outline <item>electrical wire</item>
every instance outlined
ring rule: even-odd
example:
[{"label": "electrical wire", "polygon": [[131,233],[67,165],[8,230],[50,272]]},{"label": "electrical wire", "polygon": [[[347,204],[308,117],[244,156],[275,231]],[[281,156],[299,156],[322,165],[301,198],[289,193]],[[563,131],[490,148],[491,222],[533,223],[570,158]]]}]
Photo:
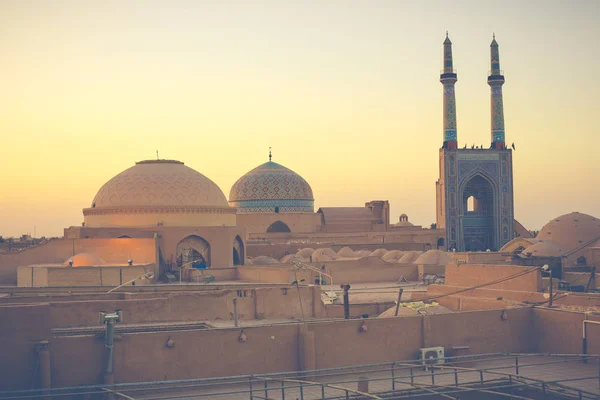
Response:
[{"label": "electrical wire", "polygon": [[416,301],[427,301],[445,297],[465,292],[475,289],[483,287],[489,286],[500,283],[523,276],[530,273],[538,270],[538,268],[536,267],[525,271],[517,273],[504,278],[478,285],[466,288],[452,292],[418,299],[413,300]]}]

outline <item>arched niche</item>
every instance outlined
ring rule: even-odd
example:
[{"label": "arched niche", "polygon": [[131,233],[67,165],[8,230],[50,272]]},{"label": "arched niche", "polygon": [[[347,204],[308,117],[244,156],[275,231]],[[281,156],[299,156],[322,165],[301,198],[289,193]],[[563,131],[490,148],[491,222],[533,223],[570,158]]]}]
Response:
[{"label": "arched niche", "polygon": [[437,241],[437,247],[440,248],[444,248],[445,244],[444,238],[438,238]]},{"label": "arched niche", "polygon": [[481,174],[477,173],[465,182],[461,189],[461,198],[460,211],[463,216],[462,221],[462,231],[464,247],[465,251],[486,251],[487,249],[496,250],[495,214],[496,204],[495,197],[496,191],[494,186],[491,181]]},{"label": "arched niche", "polygon": [[176,261],[179,268],[183,267],[186,268],[209,268],[211,264],[210,243],[201,237],[196,235],[191,235],[181,240],[177,245],[177,250],[176,248],[177,256]]},{"label": "arched niche", "polygon": [[244,245],[242,240],[239,235],[237,236],[236,236],[233,242],[233,264],[234,266],[239,265],[243,265],[245,260],[245,256]]},{"label": "arched niche", "polygon": [[276,221],[268,227],[267,232],[268,233],[287,233],[291,232],[290,227],[289,229],[288,225],[281,221]]}]

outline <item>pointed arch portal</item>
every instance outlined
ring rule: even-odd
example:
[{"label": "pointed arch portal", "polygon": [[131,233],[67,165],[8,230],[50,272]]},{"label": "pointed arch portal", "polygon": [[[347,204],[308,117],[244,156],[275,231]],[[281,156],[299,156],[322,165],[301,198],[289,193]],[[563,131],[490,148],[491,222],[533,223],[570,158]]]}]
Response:
[{"label": "pointed arch portal", "polygon": [[494,244],[496,241],[494,229],[494,209],[495,205],[494,198],[494,188],[490,182],[481,175],[477,174],[470,179],[464,186],[462,195],[463,227],[463,235],[464,247],[466,251],[476,251],[497,250]]},{"label": "pointed arch portal", "polygon": [[210,245],[204,238],[194,235],[185,238],[177,244],[177,266],[187,268],[193,267],[194,268],[209,268],[211,264]]},{"label": "pointed arch portal", "polygon": [[267,232],[268,233],[287,233],[291,232],[291,231],[287,224],[286,224],[281,221],[276,221],[268,227]]}]

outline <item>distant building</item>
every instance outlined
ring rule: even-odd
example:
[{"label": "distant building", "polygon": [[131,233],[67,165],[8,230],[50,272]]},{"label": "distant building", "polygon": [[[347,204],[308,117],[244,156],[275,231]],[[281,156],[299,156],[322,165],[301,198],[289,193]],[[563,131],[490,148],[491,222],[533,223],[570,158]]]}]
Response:
[{"label": "distant building", "polygon": [[447,35],[444,44],[444,69],[439,79],[444,87],[444,141],[439,153],[439,165],[440,177],[436,184],[436,203],[437,227],[446,230],[446,248],[458,251],[497,251],[514,236],[513,180],[512,157],[512,150],[506,147],[505,141],[502,90],[504,79],[503,73],[500,69],[498,45],[494,38],[491,44],[491,70],[487,81],[491,88],[491,144],[488,149],[481,145],[466,146],[459,149],[457,139],[457,125],[454,86],[457,81],[457,75],[453,67],[451,42]]}]

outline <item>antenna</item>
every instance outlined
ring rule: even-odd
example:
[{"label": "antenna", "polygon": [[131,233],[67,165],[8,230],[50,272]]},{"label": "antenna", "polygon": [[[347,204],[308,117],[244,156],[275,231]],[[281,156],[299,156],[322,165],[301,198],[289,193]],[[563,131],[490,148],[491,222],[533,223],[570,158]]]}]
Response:
[{"label": "antenna", "polygon": [[157,160],[159,160],[159,153],[157,149],[156,152]]}]

